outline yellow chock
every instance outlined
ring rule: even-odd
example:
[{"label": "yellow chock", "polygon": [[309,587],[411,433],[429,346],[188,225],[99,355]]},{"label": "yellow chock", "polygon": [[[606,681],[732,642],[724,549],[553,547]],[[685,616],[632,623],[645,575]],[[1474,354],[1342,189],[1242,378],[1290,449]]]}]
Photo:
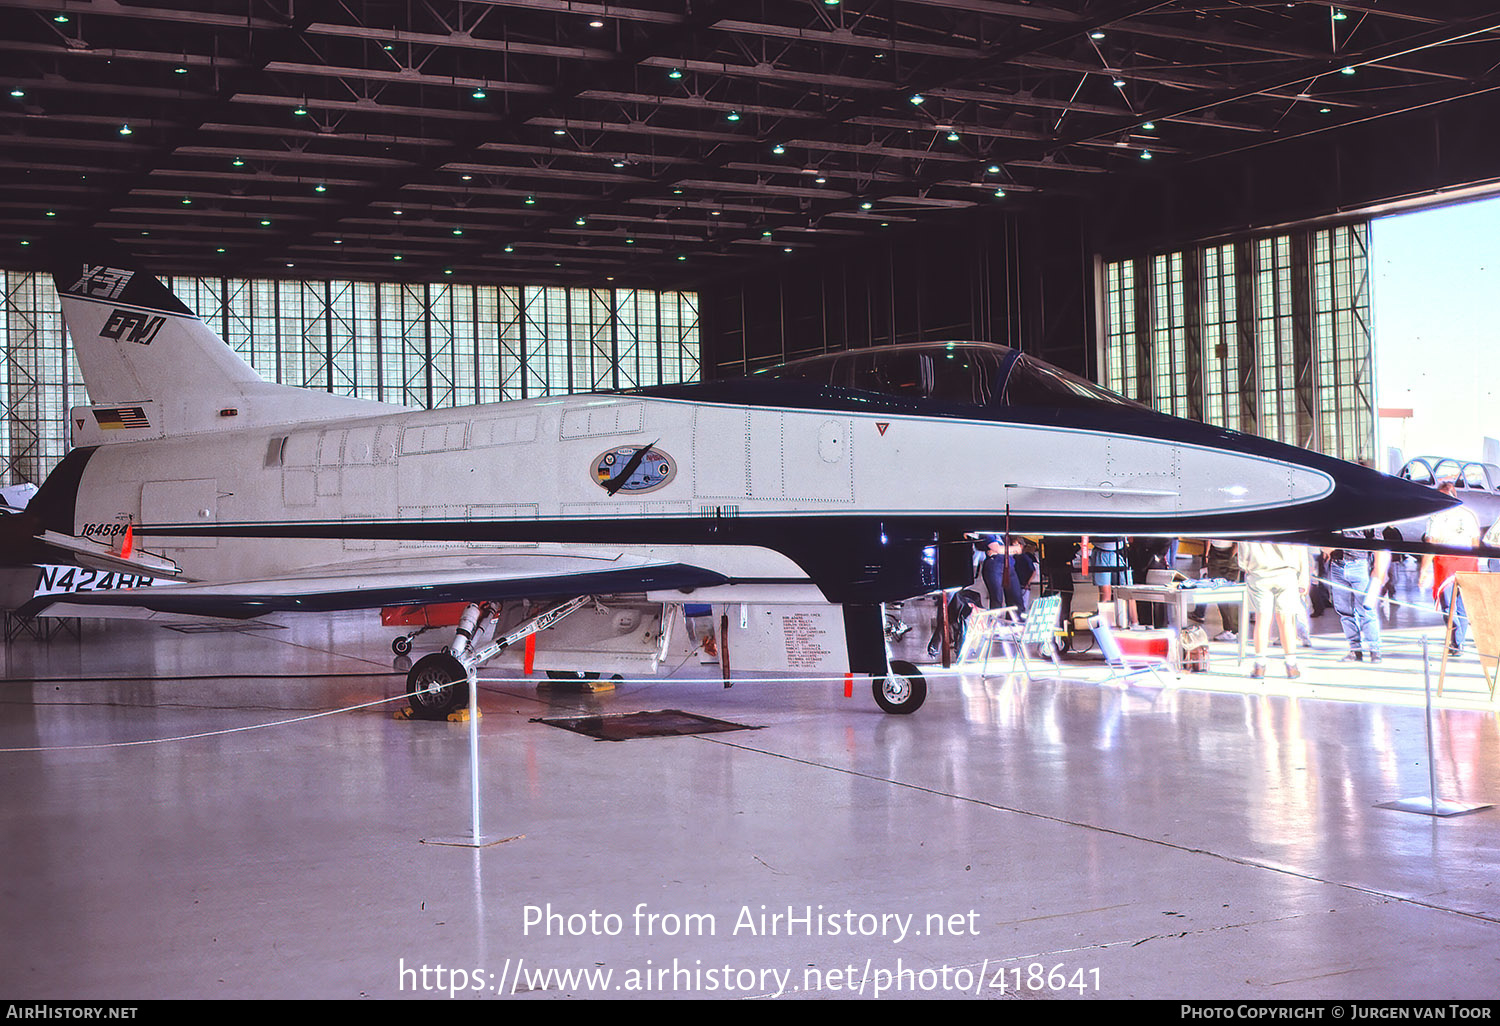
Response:
[{"label": "yellow chock", "polygon": [[[420,719],[410,707],[402,707],[393,713],[393,719],[400,721],[406,721]],[[448,722],[459,723],[468,722],[469,716],[468,708],[466,708],[447,714],[445,718]],[[482,718],[482,710],[477,715]]]}]

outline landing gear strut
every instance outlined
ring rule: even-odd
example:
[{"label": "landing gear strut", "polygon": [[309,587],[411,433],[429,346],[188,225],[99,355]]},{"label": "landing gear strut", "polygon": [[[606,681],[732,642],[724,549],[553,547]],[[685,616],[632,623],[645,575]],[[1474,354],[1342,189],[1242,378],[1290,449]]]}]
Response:
[{"label": "landing gear strut", "polygon": [[488,608],[487,604],[471,604],[460,619],[453,641],[448,649],[430,654],[417,661],[408,673],[407,686],[408,703],[416,717],[442,719],[468,704],[468,689],[472,686],[478,668],[517,642],[558,622],[587,603],[589,596],[577,596],[525,622],[481,649],[474,650],[470,643],[479,629],[479,623]]}]

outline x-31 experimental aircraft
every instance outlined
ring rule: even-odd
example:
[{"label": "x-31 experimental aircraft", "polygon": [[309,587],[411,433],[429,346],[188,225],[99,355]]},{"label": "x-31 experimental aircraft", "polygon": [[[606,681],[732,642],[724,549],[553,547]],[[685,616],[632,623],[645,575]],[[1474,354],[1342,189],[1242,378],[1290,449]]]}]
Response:
[{"label": "x-31 experimental aircraft", "polygon": [[[66,561],[95,569],[100,587],[38,597],[29,608],[59,615],[164,614],[246,618],[275,612],[467,603],[452,644],[417,661],[407,683],[418,712],[461,706],[476,666],[571,613],[573,660],[645,652],[654,669],[685,604],[708,606],[733,669],[790,669],[795,675],[868,675],[883,709],[908,713],[922,703],[926,686],[914,666],[888,661],[881,604],[972,582],[971,532],[1260,536],[1381,524],[1427,515],[1451,502],[1429,489],[1315,453],[1159,414],[1009,347],[973,342],[900,345],[811,357],[738,379],[514,401],[457,409],[408,409],[266,382],[155,277],[115,250],[93,249],[57,268],[55,281],[92,405],[70,411],[73,448],[7,530],[34,563]],[[489,628],[498,639],[481,648],[475,635]]]}]

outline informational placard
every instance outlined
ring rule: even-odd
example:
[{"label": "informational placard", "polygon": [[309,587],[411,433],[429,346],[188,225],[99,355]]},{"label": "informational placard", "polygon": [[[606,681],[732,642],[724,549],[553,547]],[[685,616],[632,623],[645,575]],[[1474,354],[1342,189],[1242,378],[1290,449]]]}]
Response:
[{"label": "informational placard", "polygon": [[[1500,574],[1461,572],[1454,574],[1456,593],[1462,600],[1468,622],[1470,636],[1477,648],[1481,669],[1493,702],[1496,690],[1497,670],[1500,666]],[[1447,657],[1445,653],[1437,694],[1441,695],[1446,671]],[[1453,629],[1450,616],[1449,633]]]},{"label": "informational placard", "polygon": [[715,620],[727,615],[730,662],[734,670],[783,672],[793,676],[820,676],[848,673],[847,645],[842,608],[836,605],[783,605],[734,603],[715,607]]}]

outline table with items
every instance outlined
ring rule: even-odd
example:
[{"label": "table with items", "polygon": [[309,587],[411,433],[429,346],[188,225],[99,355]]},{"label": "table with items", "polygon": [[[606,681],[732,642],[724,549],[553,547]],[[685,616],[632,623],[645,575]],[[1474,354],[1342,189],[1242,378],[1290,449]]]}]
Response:
[{"label": "table with items", "polygon": [[[1194,606],[1216,604],[1237,604],[1243,608],[1246,601],[1246,586],[1242,583],[1218,579],[1189,580],[1167,584],[1133,585],[1119,585],[1114,588],[1114,596],[1127,601],[1150,602],[1165,604],[1169,611],[1169,626],[1179,631],[1188,625],[1188,613]],[[1239,658],[1243,660],[1245,653],[1246,622],[1242,614],[1239,636]]]}]

